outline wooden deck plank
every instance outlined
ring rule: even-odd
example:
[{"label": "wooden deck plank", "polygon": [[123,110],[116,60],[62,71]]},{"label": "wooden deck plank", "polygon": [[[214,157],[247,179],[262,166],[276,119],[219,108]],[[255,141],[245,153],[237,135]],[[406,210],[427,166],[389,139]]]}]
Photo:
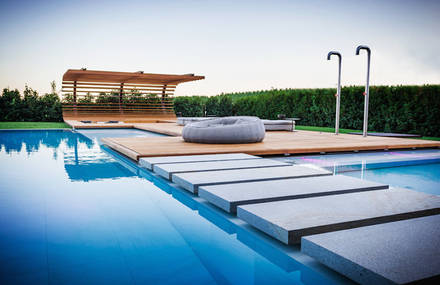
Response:
[{"label": "wooden deck plank", "polygon": [[[398,138],[378,137],[364,137],[355,135],[341,134],[337,136],[331,133],[324,133],[309,131],[301,131],[291,132],[275,131],[266,133],[266,137],[263,142],[250,144],[209,144],[187,143],[180,137],[136,138],[122,138],[106,139],[105,142],[110,145],[120,145],[138,154],[137,158],[142,157],[188,155],[209,154],[232,153],[245,153],[253,155],[265,155],[305,153],[333,152],[363,150],[373,150],[415,148],[440,147],[440,141],[434,141]],[[151,131],[170,134],[171,133],[178,134],[182,127],[176,125],[171,123],[154,123],[150,124],[136,124],[135,127]]]},{"label": "wooden deck plank", "polygon": [[111,139],[110,139],[105,138],[101,139],[101,142],[114,150],[134,160],[139,160],[138,153],[124,146],[113,142]]},{"label": "wooden deck plank", "polygon": [[183,128],[182,126],[178,126],[175,122],[172,122],[168,123],[134,123],[134,127],[139,129],[163,134],[171,136],[181,136],[181,133]]},{"label": "wooden deck plank", "polygon": [[365,138],[361,136],[345,134],[334,135],[333,133],[325,133],[309,131],[297,131],[293,132],[277,131],[266,132],[266,137],[263,142],[250,144],[209,144],[187,143],[180,137],[183,127],[171,121],[164,122],[159,118],[144,118],[152,121],[148,123],[142,122],[111,124],[86,124],[73,120],[65,120],[68,124],[76,128],[134,128],[168,135],[171,137],[143,138],[108,138],[103,140],[104,143],[127,156],[137,160],[141,157],[190,155],[210,154],[243,153],[254,155],[267,155],[331,152],[394,149],[440,147],[440,141],[435,141],[401,138],[379,137],[370,136]]}]

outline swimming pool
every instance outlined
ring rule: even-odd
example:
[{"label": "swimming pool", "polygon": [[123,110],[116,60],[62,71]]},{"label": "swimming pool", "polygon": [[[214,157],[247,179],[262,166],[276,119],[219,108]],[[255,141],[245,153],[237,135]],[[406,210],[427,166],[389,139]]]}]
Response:
[{"label": "swimming pool", "polygon": [[296,164],[313,164],[334,172],[334,174],[340,174],[388,184],[393,187],[401,187],[431,194],[440,195],[440,149],[427,149],[424,150],[375,151],[371,152],[318,155],[311,155],[273,158]]},{"label": "swimming pool", "polygon": [[82,134],[92,140],[96,139],[99,143],[102,138],[111,136],[116,138],[127,137],[150,137],[167,136],[162,134],[150,132],[138,129],[132,128],[114,128],[110,129],[80,129],[76,131]]},{"label": "swimming pool", "polygon": [[0,131],[0,284],[15,283],[126,284],[336,284],[349,281],[299,252],[298,248],[283,246],[248,226],[234,217],[225,215],[208,204],[141,168],[131,161],[100,145],[96,136],[89,134],[89,138],[79,133],[68,131]]}]

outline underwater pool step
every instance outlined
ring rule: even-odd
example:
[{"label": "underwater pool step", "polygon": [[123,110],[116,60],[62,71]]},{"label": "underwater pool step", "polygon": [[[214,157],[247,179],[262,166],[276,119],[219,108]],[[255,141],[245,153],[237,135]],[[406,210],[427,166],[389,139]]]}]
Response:
[{"label": "underwater pool step", "polygon": [[440,277],[440,214],[424,217],[340,231],[303,237],[301,247],[302,252],[316,259],[330,268],[361,284],[405,284],[428,280]]},{"label": "underwater pool step", "polygon": [[254,168],[231,170],[224,170],[201,172],[178,173],[172,175],[172,181],[179,185],[181,187],[193,193],[198,193],[198,186],[213,185],[217,185],[233,183],[239,183],[257,181],[275,180],[279,179],[296,178],[327,175],[331,175],[332,173],[326,170],[303,166],[293,165],[295,166],[284,166],[260,168]]},{"label": "underwater pool step", "polygon": [[236,160],[249,159],[261,159],[260,157],[246,154],[244,153],[231,153],[229,154],[223,154],[201,155],[195,155],[173,156],[151,157],[144,157],[139,159],[139,165],[150,170],[153,170],[153,166],[158,164],[173,163],[189,163],[193,162],[216,161]]},{"label": "underwater pool step", "polygon": [[340,194],[355,192],[376,190],[383,189],[388,189],[389,185],[359,179],[341,175],[336,176],[324,176],[303,178],[263,181],[234,184],[230,184],[207,186],[199,187],[199,196],[207,200],[211,203],[224,210],[231,213],[236,213],[237,206],[241,205],[286,200],[315,197],[320,196]]},{"label": "underwater pool step", "polygon": [[162,164],[154,165],[153,168],[154,172],[167,179],[171,180],[172,175],[177,173],[198,172],[219,170],[238,169],[255,168],[270,167],[287,166],[291,166],[291,164],[275,160],[260,158],[262,159],[231,160],[221,161],[210,161],[200,162],[182,163]]},{"label": "underwater pool step", "polygon": [[237,208],[237,216],[258,229],[286,244],[295,244],[300,242],[302,236],[310,235],[359,227],[430,215],[440,214],[440,197],[405,189],[390,189],[388,190],[378,190],[336,195],[272,202],[258,204],[242,205]]}]

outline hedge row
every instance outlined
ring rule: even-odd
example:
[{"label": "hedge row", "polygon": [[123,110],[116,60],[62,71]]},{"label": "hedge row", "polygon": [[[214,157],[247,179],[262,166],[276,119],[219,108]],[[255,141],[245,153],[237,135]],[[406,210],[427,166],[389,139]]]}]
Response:
[{"label": "hedge row", "polygon": [[22,96],[18,90],[11,90],[7,88],[4,89],[0,97],[0,121],[36,121],[59,122],[63,122],[61,103],[58,96],[55,92],[41,96],[34,90],[26,86]]},{"label": "hedge row", "polygon": [[[278,114],[284,114],[289,117],[301,117],[300,125],[334,127],[335,107],[335,89],[289,89],[279,90],[274,90],[226,94],[210,97],[197,96],[185,97],[175,97],[174,102],[174,107],[176,114],[184,116],[197,116],[212,115],[219,116],[242,115],[251,115],[269,119],[276,119]],[[369,120],[369,130],[388,132],[411,133],[440,137],[440,85],[424,85],[422,86],[371,86],[370,91]],[[22,96],[17,90],[4,89],[0,97],[0,121],[62,121],[62,110],[59,98],[53,85],[53,92],[39,97],[36,91],[27,86]],[[352,86],[342,88],[340,128],[357,129],[362,129],[363,111],[363,87]],[[147,98],[152,101],[157,98]]]},{"label": "hedge row", "polygon": [[[298,117],[302,120],[298,124],[312,126],[324,126],[333,127],[335,118],[335,89],[289,89],[279,90],[274,90],[227,94],[210,97],[175,97],[174,106],[176,114],[180,113],[184,116],[193,116],[214,115],[218,116],[239,115],[250,115],[268,119],[276,119],[278,114],[284,114],[290,117]],[[369,130],[384,132],[392,132],[418,134],[426,136],[440,136],[440,85],[425,85],[421,86],[370,86],[369,123]],[[363,97],[364,87],[353,86],[342,88],[340,127],[351,129],[362,129],[363,121],[364,95]]]}]

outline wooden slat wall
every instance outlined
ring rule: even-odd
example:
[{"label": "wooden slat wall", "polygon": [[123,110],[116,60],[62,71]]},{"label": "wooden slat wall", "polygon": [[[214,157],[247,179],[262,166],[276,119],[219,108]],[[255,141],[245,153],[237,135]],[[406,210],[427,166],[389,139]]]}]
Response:
[{"label": "wooden slat wall", "polygon": [[[84,115],[91,114],[107,114],[114,113],[118,115],[125,114],[142,114],[151,115],[174,114],[172,96],[174,93],[177,84],[145,84],[112,82],[93,82],[71,81],[62,81],[63,107],[63,116],[71,118],[76,116],[84,118]],[[144,99],[137,102],[136,95]],[[86,98],[91,98],[92,102],[87,102]],[[103,98],[112,102],[103,102]],[[68,97],[71,101],[66,101]]]}]

